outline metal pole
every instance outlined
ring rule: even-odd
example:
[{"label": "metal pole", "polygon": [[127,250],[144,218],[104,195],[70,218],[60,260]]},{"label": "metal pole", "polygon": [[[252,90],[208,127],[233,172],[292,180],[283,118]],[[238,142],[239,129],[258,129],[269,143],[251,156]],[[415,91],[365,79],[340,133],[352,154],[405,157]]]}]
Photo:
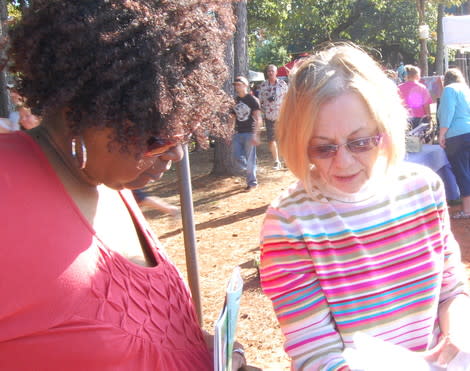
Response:
[{"label": "metal pole", "polygon": [[187,272],[189,285],[198,318],[200,324],[202,324],[202,316],[199,281],[199,275],[196,248],[193,202],[192,199],[192,191],[190,170],[188,144],[183,145],[184,156],[182,160],[178,163],[176,168],[178,177],[178,182],[182,214],[182,219],[184,240]]},{"label": "metal pole", "polygon": [[444,50],[445,62],[444,71],[442,72],[446,73],[449,67],[449,54],[448,56],[449,51],[447,46],[445,46]]}]

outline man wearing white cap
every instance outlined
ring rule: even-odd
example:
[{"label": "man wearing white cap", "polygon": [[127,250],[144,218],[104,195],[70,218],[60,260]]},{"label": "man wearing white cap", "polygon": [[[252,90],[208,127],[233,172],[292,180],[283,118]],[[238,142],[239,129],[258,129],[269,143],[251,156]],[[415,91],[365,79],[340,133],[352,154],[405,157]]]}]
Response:
[{"label": "man wearing white cap", "polygon": [[256,168],[256,146],[260,144],[259,133],[262,121],[259,101],[255,97],[248,93],[249,85],[248,80],[242,76],[237,76],[234,80],[233,84],[236,92],[235,105],[233,109],[235,116],[235,133],[232,139],[233,154],[237,167],[246,174],[246,180],[247,184],[245,190],[250,191],[257,187]]}]

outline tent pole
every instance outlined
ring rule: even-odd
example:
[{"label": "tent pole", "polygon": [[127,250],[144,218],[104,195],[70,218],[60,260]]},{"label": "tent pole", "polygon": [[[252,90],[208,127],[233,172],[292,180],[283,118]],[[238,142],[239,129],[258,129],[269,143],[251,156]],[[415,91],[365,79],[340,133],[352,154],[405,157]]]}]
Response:
[{"label": "tent pole", "polygon": [[445,69],[444,67],[444,74],[448,69],[449,64],[448,47],[446,46],[444,46],[444,57],[445,61],[444,65]]}]

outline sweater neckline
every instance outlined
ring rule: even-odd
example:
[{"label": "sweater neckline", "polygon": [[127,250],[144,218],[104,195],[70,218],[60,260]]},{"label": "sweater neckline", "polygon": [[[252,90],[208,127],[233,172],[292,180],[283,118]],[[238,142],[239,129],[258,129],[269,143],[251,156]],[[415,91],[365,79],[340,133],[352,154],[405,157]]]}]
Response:
[{"label": "sweater neckline", "polygon": [[352,193],[343,192],[327,183],[315,168],[312,169],[311,174],[312,185],[324,198],[344,203],[356,203],[363,202],[372,198],[383,192],[384,188],[388,183],[386,179],[390,176],[390,171],[386,171],[386,165],[379,160],[374,169],[371,178],[363,185],[359,191]]}]

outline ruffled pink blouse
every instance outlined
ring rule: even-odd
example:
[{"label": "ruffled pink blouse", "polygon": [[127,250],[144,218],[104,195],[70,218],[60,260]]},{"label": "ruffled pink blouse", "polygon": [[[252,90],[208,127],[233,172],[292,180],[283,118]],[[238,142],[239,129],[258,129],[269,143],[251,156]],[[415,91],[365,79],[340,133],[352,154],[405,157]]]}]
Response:
[{"label": "ruffled pink blouse", "polygon": [[212,370],[212,362],[196,317],[189,292],[180,275],[158,246],[130,192],[124,190],[121,195],[133,216],[138,228],[147,241],[158,263],[156,267],[142,267],[134,264],[105,245],[99,238],[67,193],[38,146],[27,134],[17,133],[0,135],[0,257],[0,370],[88,370],[133,370]]}]

